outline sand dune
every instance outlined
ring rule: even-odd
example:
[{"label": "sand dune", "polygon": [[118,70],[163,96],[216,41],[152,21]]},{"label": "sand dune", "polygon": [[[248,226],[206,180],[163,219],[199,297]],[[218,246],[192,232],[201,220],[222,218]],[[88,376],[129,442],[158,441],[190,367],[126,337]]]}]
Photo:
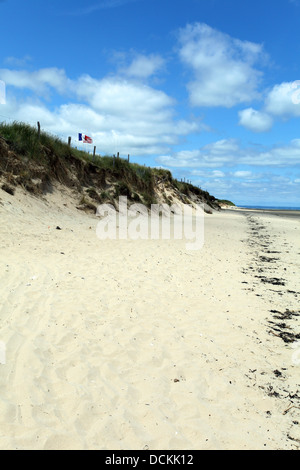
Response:
[{"label": "sand dune", "polygon": [[[271,310],[298,310],[297,274],[299,278],[299,220],[260,217],[270,247],[279,252],[272,268],[276,269],[276,279],[284,276],[285,286],[268,285],[256,277],[261,247],[251,244],[251,229],[257,215],[252,220],[235,210],[205,215],[205,245],[200,251],[187,251],[184,240],[99,240],[96,236],[97,217],[75,210],[69,194],[57,191],[42,201],[18,191],[14,197],[1,190],[0,199],[1,229],[0,338],[6,346],[6,364],[0,364],[0,449],[13,449],[294,449],[299,447],[299,427],[294,424],[299,418],[299,404],[291,396],[299,391],[299,366],[292,359],[295,343],[286,343],[270,332]],[[294,316],[292,327],[299,330],[299,317]]]}]

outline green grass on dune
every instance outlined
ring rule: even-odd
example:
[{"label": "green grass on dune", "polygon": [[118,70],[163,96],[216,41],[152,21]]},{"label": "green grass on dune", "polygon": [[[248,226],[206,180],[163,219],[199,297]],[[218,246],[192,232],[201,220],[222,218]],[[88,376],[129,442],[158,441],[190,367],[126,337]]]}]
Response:
[{"label": "green grass on dune", "polygon": [[[217,200],[207,192],[186,182],[180,182],[174,178],[169,170],[158,168],[152,168],[136,163],[132,163],[125,159],[107,155],[103,156],[95,155],[95,157],[91,154],[68,145],[59,138],[43,131],[39,134],[37,128],[21,122],[14,122],[10,124],[4,123],[0,123],[0,136],[4,138],[9,145],[10,149],[23,160],[27,159],[49,169],[49,175],[51,172],[51,164],[61,162],[63,168],[71,167],[74,163],[80,167],[88,165],[92,165],[100,170],[104,170],[106,177],[109,177],[115,183],[115,197],[121,195],[125,195],[148,205],[155,202],[154,193],[155,182],[158,178],[163,181],[166,186],[171,186],[186,196],[193,194],[202,197],[210,204]],[[92,167],[88,167],[92,172]]]}]

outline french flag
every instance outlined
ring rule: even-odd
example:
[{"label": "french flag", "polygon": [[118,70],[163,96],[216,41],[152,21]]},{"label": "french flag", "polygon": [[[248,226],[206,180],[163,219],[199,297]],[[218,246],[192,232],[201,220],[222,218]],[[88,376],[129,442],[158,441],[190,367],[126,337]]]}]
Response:
[{"label": "french flag", "polygon": [[80,133],[78,135],[78,140],[83,142],[84,143],[89,143],[89,144],[93,143],[93,142],[92,138],[84,134]]}]

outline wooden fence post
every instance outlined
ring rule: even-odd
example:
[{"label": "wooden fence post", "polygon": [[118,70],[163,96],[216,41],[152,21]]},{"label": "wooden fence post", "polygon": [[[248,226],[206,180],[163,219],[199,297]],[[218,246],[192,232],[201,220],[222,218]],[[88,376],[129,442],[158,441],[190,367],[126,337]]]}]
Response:
[{"label": "wooden fence post", "polygon": [[37,122],[38,130],[38,140],[40,140],[40,122]]},{"label": "wooden fence post", "polygon": [[94,146],[93,155],[93,162],[95,158],[96,149],[96,146]]},{"label": "wooden fence post", "polygon": [[128,153],[128,163],[130,159],[130,155]]},{"label": "wooden fence post", "polygon": [[71,136],[69,136],[68,139],[68,146],[71,146]]}]

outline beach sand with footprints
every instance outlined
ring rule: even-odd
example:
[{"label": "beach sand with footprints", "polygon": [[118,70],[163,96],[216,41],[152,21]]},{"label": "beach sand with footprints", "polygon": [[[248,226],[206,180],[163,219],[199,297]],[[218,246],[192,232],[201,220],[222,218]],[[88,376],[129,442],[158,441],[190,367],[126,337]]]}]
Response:
[{"label": "beach sand with footprints", "polygon": [[299,268],[300,262],[299,219],[248,211],[228,210],[205,215],[205,243],[201,250],[188,252],[184,240],[99,240],[96,235],[97,217],[76,210],[68,192],[55,192],[43,200],[24,194],[19,189],[14,196],[2,191],[0,195],[1,226],[0,231],[0,340],[5,347],[5,357],[0,365],[0,449],[162,449],[167,450],[194,449],[300,449],[300,385]]}]

